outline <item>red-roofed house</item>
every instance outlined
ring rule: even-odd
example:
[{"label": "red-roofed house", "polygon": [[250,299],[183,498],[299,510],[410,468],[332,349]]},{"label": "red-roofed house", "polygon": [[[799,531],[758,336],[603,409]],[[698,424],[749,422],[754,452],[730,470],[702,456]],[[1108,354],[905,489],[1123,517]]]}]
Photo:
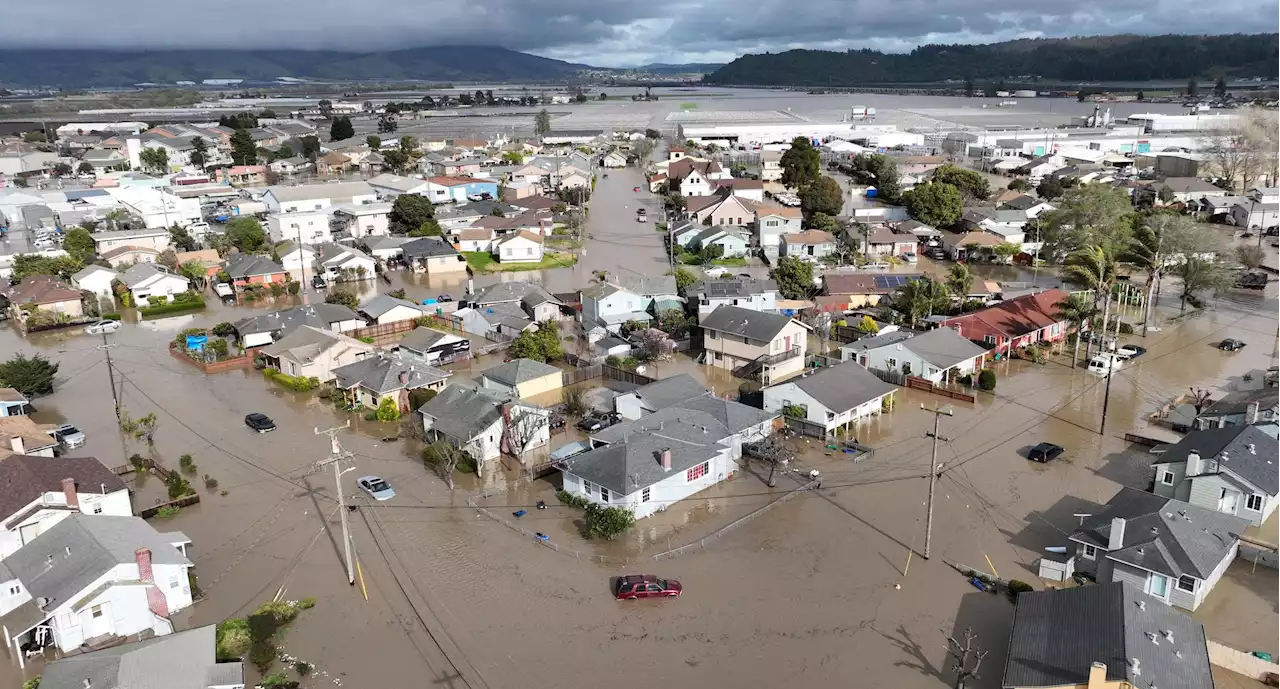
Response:
[{"label": "red-roofed house", "polygon": [[1068,298],[1068,293],[1059,289],[1050,289],[1001,302],[974,312],[942,320],[939,326],[954,328],[967,339],[1009,352],[1015,349],[1039,342],[1054,342],[1065,338],[1071,325],[1060,316],[1056,304]]}]

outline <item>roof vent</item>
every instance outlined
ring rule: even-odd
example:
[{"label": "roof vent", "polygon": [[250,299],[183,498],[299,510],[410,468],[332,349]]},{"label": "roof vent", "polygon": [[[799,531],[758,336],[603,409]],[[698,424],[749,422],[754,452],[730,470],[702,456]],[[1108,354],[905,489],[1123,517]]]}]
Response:
[{"label": "roof vent", "polygon": [[1170,642],[1174,641],[1173,633],[1171,629],[1166,629],[1161,632],[1165,639]]},{"label": "roof vent", "polygon": [[1159,646],[1159,637],[1156,633],[1152,632],[1146,632],[1146,636],[1150,639],[1153,644]]},{"label": "roof vent", "polygon": [[1182,654],[1180,650],[1176,649],[1175,649],[1174,653],[1176,658],[1181,658]]},{"label": "roof vent", "polygon": [[1145,610],[1145,601],[1143,600],[1137,600],[1136,603],[1140,610]]},{"label": "roof vent", "polygon": [[1256,444],[1252,443],[1249,443],[1247,447],[1250,453],[1256,455]]},{"label": "roof vent", "polygon": [[1139,658],[1134,657],[1130,659],[1129,664],[1129,668],[1132,675],[1137,676],[1141,676],[1141,662]]}]

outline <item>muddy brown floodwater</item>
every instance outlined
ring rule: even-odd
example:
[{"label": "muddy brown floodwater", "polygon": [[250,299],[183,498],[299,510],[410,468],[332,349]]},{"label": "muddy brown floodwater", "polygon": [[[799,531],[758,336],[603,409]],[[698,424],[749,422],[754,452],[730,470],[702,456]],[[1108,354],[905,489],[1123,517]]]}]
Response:
[{"label": "muddy brown floodwater", "polygon": [[[465,477],[452,492],[423,466],[411,441],[382,442],[395,429],[337,412],[320,400],[271,386],[252,370],[206,376],[168,355],[163,346],[181,328],[241,317],[245,309],[216,306],[196,316],[128,326],[109,337],[123,406],[134,416],[155,412],[160,420],[153,449],[122,439],[116,427],[101,341],[73,331],[24,339],[7,326],[0,332],[0,353],[43,352],[61,365],[54,394],[34,401],[38,421],[74,421],[90,438],[80,452],[116,466],[130,453],[152,451],[170,466],[185,452],[228,493],[204,490],[202,502],[157,526],[188,533],[203,597],[188,616],[190,624],[210,623],[248,611],[277,594],[320,601],[292,624],[282,648],[329,674],[304,686],[395,687],[560,688],[832,686],[939,687],[952,684],[943,638],[972,625],[988,655],[976,687],[998,687],[1013,609],[1007,599],[977,592],[943,562],[992,568],[1002,577],[1034,581],[1034,563],[1045,545],[1062,545],[1084,501],[1106,502],[1122,484],[1145,486],[1148,457],[1133,452],[1122,440],[1159,402],[1194,385],[1208,387],[1274,361],[1278,306],[1272,289],[1264,295],[1231,293],[1213,301],[1212,309],[1182,318],[1169,298],[1157,314],[1163,330],[1142,341],[1149,353],[1113,377],[1106,436],[1096,434],[1105,389],[1101,380],[1057,357],[1043,367],[1015,360],[997,364],[999,387],[973,404],[955,403],[942,425],[942,462],[932,560],[920,558],[930,441],[921,434],[932,422],[920,406],[940,399],[904,390],[897,409],[858,428],[858,439],[878,449],[860,463],[802,446],[801,463],[823,473],[823,489],[797,497],[702,548],[671,560],[607,566],[538,545],[466,506],[466,495],[478,482]],[[343,491],[354,495],[354,475],[380,474],[397,489],[394,501],[372,505],[358,498],[351,522],[363,586],[349,586],[342,569],[332,473],[313,469],[327,455],[327,441],[313,431],[351,421],[341,437],[359,472],[344,478]],[[727,488],[691,499],[687,520],[671,539],[694,538],[703,524],[741,513],[769,489],[748,471]],[[574,542],[570,509],[555,504],[524,517],[532,530],[544,519],[567,548],[628,556],[649,551],[656,521],[614,544]],[[649,572],[682,580],[686,594],[678,600],[619,603],[608,592],[610,576]],[[1267,616],[1274,649],[1276,571],[1231,572],[1238,587],[1272,593],[1250,614]],[[620,238],[614,249],[639,272],[655,271],[662,257]],[[662,365],[659,375],[691,370],[724,393],[737,385],[685,359]],[[1046,466],[1024,460],[1025,449],[1043,440],[1066,446],[1065,458]],[[274,417],[280,430],[262,436],[246,430],[241,419],[251,411]],[[135,509],[160,497],[153,480],[135,495]],[[1235,354],[1212,346],[1225,336],[1250,344]],[[511,511],[528,506],[516,492],[496,505]],[[17,669],[9,665],[4,686],[17,686]],[[440,288],[414,284],[423,296]]]}]

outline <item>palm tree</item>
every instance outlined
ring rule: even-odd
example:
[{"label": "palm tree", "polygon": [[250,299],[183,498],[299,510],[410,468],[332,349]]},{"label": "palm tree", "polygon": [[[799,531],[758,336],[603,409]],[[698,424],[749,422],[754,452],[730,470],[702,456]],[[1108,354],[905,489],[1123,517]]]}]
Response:
[{"label": "palm tree", "polygon": [[1143,270],[1147,272],[1146,289],[1146,299],[1144,311],[1143,336],[1146,337],[1155,291],[1165,265],[1169,258],[1165,250],[1162,234],[1148,222],[1137,227],[1123,258]]},{"label": "palm tree", "polygon": [[945,280],[945,284],[952,294],[962,300],[969,294],[975,278],[967,265],[960,263],[956,263],[950,270]]},{"label": "palm tree", "polygon": [[897,289],[892,298],[892,308],[907,315],[911,326],[915,327],[921,318],[947,309],[951,303],[951,296],[946,286],[927,277],[911,280]]},{"label": "palm tree", "polygon": [[1091,320],[1097,313],[1096,308],[1089,298],[1082,293],[1071,293],[1066,299],[1054,305],[1058,310],[1058,317],[1075,325],[1076,333],[1072,364],[1073,370],[1078,362],[1079,344],[1084,324]]},{"label": "palm tree", "polygon": [[[1103,331],[1109,319],[1111,287],[1115,283],[1116,273],[1116,262],[1114,256],[1108,251],[1100,246],[1090,245],[1069,254],[1064,265],[1064,274],[1067,278],[1089,286],[1093,291],[1092,302],[1096,313],[1099,298],[1104,300],[1102,311]],[[1092,350],[1092,337],[1086,348],[1086,358],[1090,357]]]}]

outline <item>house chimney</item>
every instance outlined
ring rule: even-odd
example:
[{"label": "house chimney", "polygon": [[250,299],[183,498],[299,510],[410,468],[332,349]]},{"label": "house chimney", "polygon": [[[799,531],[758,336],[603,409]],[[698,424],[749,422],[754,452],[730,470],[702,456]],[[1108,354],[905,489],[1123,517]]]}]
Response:
[{"label": "house chimney", "polygon": [[23,441],[21,437],[15,435],[11,439],[11,448],[15,454],[25,454],[25,450]]},{"label": "house chimney", "polygon": [[1187,456],[1186,468],[1185,472],[1187,477],[1199,475],[1201,471],[1201,459],[1198,450],[1191,450]]},{"label": "house chimney", "polygon": [[69,477],[62,479],[61,483],[67,507],[78,510],[78,497],[74,478]]},{"label": "house chimney", "polygon": [[401,371],[399,374],[399,380],[400,384],[404,385],[409,382],[410,375],[408,371]]},{"label": "house chimney", "polygon": [[1123,547],[1126,521],[1124,518],[1116,517],[1112,519],[1107,550],[1112,551],[1118,550]]},{"label": "house chimney", "polygon": [[1247,405],[1246,417],[1245,421],[1246,425],[1252,425],[1257,423],[1260,411],[1260,402],[1254,401]]},{"label": "house chimney", "polygon": [[157,616],[166,619],[170,616],[164,592],[155,584],[152,562],[152,552],[147,548],[139,548],[134,552],[139,574],[139,580],[148,585],[146,592],[149,610]]},{"label": "house chimney", "polygon": [[672,468],[672,454],[670,448],[664,448],[661,452],[661,460],[663,471],[670,471]]},{"label": "house chimney", "polygon": [[1090,667],[1087,684],[1087,689],[1103,689],[1107,686],[1106,677],[1107,666],[1103,663],[1099,662],[1093,662]]}]

